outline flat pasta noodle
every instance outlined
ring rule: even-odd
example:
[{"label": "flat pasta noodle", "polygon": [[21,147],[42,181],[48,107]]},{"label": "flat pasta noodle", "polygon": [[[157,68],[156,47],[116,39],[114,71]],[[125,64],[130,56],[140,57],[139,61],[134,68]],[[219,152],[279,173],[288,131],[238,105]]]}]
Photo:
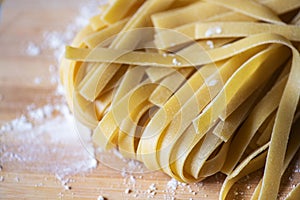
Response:
[{"label": "flat pasta noodle", "polygon": [[261,45],[274,43],[277,44],[289,45],[289,41],[285,38],[280,35],[269,33],[261,33],[263,34],[258,34],[218,48],[212,49],[205,51],[195,52],[193,48],[192,48],[185,52],[186,56],[184,60],[180,55],[169,54],[149,53],[137,51],[133,51],[117,49],[112,49],[99,47],[94,49],[78,48],[67,46],[66,49],[66,58],[71,60],[80,61],[96,62],[109,63],[115,63],[119,64],[121,63],[135,65],[159,67],[188,67],[199,66],[207,64],[229,58],[240,53],[242,53],[254,47]]},{"label": "flat pasta noodle", "polygon": [[[291,41],[300,41],[300,27],[295,25],[283,25],[271,24],[252,22],[224,22],[220,23],[216,22],[210,23],[196,23],[196,31],[195,38],[196,40],[200,39],[204,39],[218,37],[224,38],[229,37],[229,38],[250,36],[256,34],[263,33],[261,32],[268,33],[275,33],[280,35],[284,35],[285,37]],[[213,29],[215,27],[221,28],[222,32],[220,33],[208,32],[207,30]]]},{"label": "flat pasta noodle", "polygon": [[286,199],[287,200],[299,199],[300,197],[300,184],[297,184],[297,185],[289,194]]},{"label": "flat pasta noodle", "polygon": [[[232,144],[232,148],[228,151],[235,154],[229,154],[225,164],[223,167],[223,172],[230,173],[242,155],[243,151],[245,151],[250,141],[259,128],[262,124],[273,111],[278,107],[287,77],[282,80],[272,88],[272,89],[255,107],[251,112],[246,120],[233,139]],[[233,147],[236,147],[233,145],[238,145],[235,151]]]},{"label": "flat pasta noodle", "polygon": [[171,74],[176,70],[172,68],[171,69],[162,67],[163,68],[154,68],[150,67],[152,68],[148,68],[147,67],[146,72],[149,78],[152,82],[157,82],[161,80],[162,78],[166,77]]},{"label": "flat pasta noodle", "polygon": [[[67,101],[76,119],[94,131],[92,137],[96,145],[105,149],[117,148],[124,157],[138,160],[151,170],[159,170],[180,181],[189,183],[200,181],[219,172],[227,175],[220,192],[219,199],[225,200],[232,187],[239,179],[256,170],[264,169],[263,175],[250,199],[277,199],[281,178],[300,146],[299,134],[295,134],[299,130],[300,58],[299,52],[300,44],[300,0],[283,1],[279,0],[208,0],[204,1],[160,0],[134,1],[113,0],[101,7],[101,12],[90,19],[89,24],[78,33],[71,45],[66,47],[65,58],[61,61],[60,73],[61,81],[66,91]],[[290,193],[286,199],[299,199],[299,184]]]}]

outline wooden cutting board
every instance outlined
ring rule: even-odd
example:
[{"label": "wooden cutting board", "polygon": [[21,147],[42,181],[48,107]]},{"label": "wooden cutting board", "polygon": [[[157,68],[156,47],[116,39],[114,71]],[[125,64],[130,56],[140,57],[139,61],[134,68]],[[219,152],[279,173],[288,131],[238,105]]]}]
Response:
[{"label": "wooden cutting board", "polygon": [[[0,118],[0,126],[21,115],[27,106],[33,103],[38,106],[44,105],[49,99],[55,101],[55,96],[49,96],[55,89],[49,79],[49,65],[56,64],[52,51],[46,48],[41,51],[37,56],[28,56],[25,52],[30,42],[41,46],[45,32],[50,31],[64,31],[69,23],[74,21],[84,0],[75,1],[71,0],[54,0],[50,1],[32,0],[21,1],[17,0],[8,0],[3,3],[0,24]],[[98,164],[97,168],[88,172],[68,176],[72,181],[67,185],[71,187],[66,189],[53,173],[46,170],[28,170],[27,166],[12,167],[21,163],[0,163],[3,168],[0,172],[0,176],[4,180],[0,181],[0,199],[96,199],[100,194],[107,199],[144,199],[148,198],[159,199],[217,199],[219,191],[225,176],[221,174],[211,177],[198,184],[183,185],[179,184],[174,192],[167,187],[170,178],[161,172],[154,172],[126,174],[108,164],[110,162],[117,166],[120,160],[114,153],[106,153],[102,155],[105,161]],[[229,199],[249,199],[262,172],[258,172],[237,183],[229,194]],[[281,192],[283,198],[291,188],[291,185],[298,183],[300,179],[299,173],[289,173],[284,177]],[[0,148],[5,145],[11,148],[18,148],[18,139],[9,141],[0,140]],[[51,162],[55,162],[55,158],[45,156],[43,163],[36,163],[34,167],[38,168]],[[71,144],[64,150],[73,151],[81,151],[78,149],[71,149],[75,146]],[[42,81],[38,84],[34,80],[38,76]],[[155,184],[155,190],[151,189],[151,184]]]}]

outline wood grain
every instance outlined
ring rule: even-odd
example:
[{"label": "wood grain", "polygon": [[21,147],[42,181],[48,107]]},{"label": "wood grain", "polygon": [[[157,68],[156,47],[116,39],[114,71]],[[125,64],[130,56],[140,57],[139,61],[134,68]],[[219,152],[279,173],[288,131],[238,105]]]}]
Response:
[{"label": "wood grain", "polygon": [[[32,0],[21,1],[17,0],[8,0],[3,3],[0,27],[0,93],[2,97],[0,101],[0,125],[22,114],[27,106],[31,104],[42,105],[56,98],[51,95],[56,87],[50,84],[48,66],[56,63],[51,50],[44,49],[39,56],[31,57],[25,54],[26,45],[30,42],[41,44],[43,40],[43,34],[47,31],[64,31],[67,25],[72,22],[78,13],[79,5],[85,2],[84,0],[77,1],[69,0],[54,0],[50,1]],[[13,167],[19,163],[0,163],[4,167],[0,174],[4,179],[0,184],[0,199],[96,199],[100,194],[108,199],[143,199],[150,198],[148,190],[151,184],[156,184],[156,194],[151,198],[158,199],[190,199],[217,199],[219,191],[225,176],[221,174],[208,178],[199,184],[179,185],[175,192],[168,190],[166,185],[171,178],[160,172],[135,173],[124,175],[121,170],[114,169],[107,163],[100,162],[96,169],[84,174],[71,175],[72,182],[70,190],[65,190],[53,173],[34,171]],[[238,182],[227,199],[248,199],[253,191],[261,173],[256,173]],[[299,173],[291,173],[294,165],[284,177],[281,192],[283,197],[291,189],[291,185],[299,182],[300,178]],[[102,158],[108,160],[116,165],[118,159],[111,153],[102,154]],[[33,81],[36,76],[43,78],[41,84],[37,85]],[[55,161],[52,157],[45,159],[41,166],[46,166],[49,160]],[[0,141],[0,145],[11,145],[6,141]],[[135,176],[135,183],[130,182],[130,176]],[[125,193],[126,188],[131,190],[130,194]],[[69,150],[78,151],[70,145]],[[299,159],[299,155],[293,164]],[[35,167],[39,167],[38,162]]]}]

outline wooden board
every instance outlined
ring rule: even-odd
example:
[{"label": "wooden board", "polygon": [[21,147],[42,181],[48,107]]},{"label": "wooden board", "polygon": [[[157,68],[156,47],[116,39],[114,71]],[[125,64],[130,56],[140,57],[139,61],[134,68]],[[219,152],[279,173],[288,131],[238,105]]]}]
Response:
[{"label": "wooden board", "polygon": [[[64,31],[66,27],[78,14],[78,7],[86,1],[60,0],[45,1],[39,0],[8,0],[3,3],[0,25],[0,105],[0,125],[21,115],[27,106],[33,103],[39,106],[44,104],[50,100],[55,100],[54,96],[49,95],[55,90],[55,86],[50,84],[48,66],[56,62],[53,56],[53,51],[45,49],[37,56],[31,57],[24,53],[29,41],[41,45],[45,31]],[[144,199],[148,198],[161,199],[191,199],[217,199],[219,191],[225,176],[221,174],[208,178],[199,184],[179,185],[175,192],[169,190],[166,185],[171,178],[160,172],[149,172],[123,175],[122,170],[113,169],[108,163],[112,162],[116,167],[120,161],[113,153],[103,153],[103,159],[110,160],[98,164],[97,168],[85,173],[70,176],[72,182],[68,184],[72,189],[66,190],[52,172],[28,170],[25,166],[13,167],[15,163],[0,163],[3,167],[0,176],[4,178],[0,185],[0,199],[96,199],[100,194],[107,199]],[[253,175],[242,180],[233,189],[228,199],[249,199],[262,172],[258,172]],[[299,173],[287,173],[284,178],[281,191],[283,198],[293,185],[300,181]],[[45,156],[44,163],[36,163],[35,167],[44,166],[49,162],[55,162],[55,158]],[[0,146],[7,145],[14,149],[19,147],[10,143],[16,143],[19,141],[6,141],[0,140]],[[155,195],[150,195],[148,190],[151,184],[155,184],[157,189]],[[35,77],[41,77],[43,81],[39,84],[34,84]],[[75,148],[71,145],[65,150],[74,151],[81,151]],[[125,189],[132,190],[127,194]]]}]

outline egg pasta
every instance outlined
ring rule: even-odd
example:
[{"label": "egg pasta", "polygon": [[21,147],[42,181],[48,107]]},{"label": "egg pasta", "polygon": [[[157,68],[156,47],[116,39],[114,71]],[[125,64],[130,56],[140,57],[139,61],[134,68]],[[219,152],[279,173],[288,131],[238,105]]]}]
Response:
[{"label": "egg pasta", "polygon": [[[101,7],[102,12],[91,19],[89,24],[78,33],[71,45],[66,47],[66,53],[60,68],[61,81],[65,89],[68,103],[76,118],[93,131],[93,142],[104,149],[117,148],[124,157],[138,160],[151,170],[160,170],[179,181],[188,183],[200,181],[219,172],[227,175],[220,192],[219,199],[226,199],[231,188],[239,179],[262,168],[264,173],[253,194],[251,199],[277,199],[282,176],[300,146],[299,130],[300,58],[300,1],[296,0],[190,0],[186,1],[180,0],[111,0],[108,5]],[[286,199],[300,199],[299,184],[290,193]]]}]

